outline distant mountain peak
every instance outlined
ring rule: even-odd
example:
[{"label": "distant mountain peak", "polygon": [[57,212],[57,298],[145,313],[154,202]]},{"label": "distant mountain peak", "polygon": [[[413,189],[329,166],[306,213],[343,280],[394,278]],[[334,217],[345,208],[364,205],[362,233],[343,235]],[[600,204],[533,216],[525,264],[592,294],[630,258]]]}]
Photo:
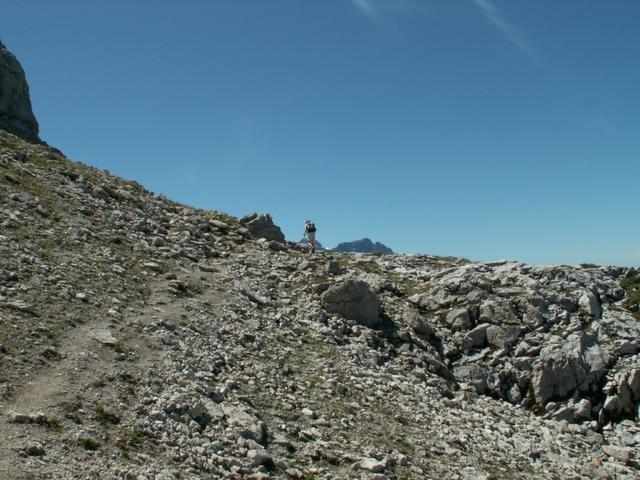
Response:
[{"label": "distant mountain peak", "polygon": [[392,249],[383,244],[378,242],[374,242],[370,239],[365,237],[364,239],[339,243],[335,248],[331,249],[336,252],[355,253],[377,253],[390,254],[394,253]]}]

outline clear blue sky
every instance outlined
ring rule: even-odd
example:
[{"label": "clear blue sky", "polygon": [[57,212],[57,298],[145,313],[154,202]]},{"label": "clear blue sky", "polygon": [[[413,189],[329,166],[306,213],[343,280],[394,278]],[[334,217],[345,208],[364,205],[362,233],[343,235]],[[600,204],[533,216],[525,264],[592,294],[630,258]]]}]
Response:
[{"label": "clear blue sky", "polygon": [[367,236],[398,251],[463,256],[478,260],[513,258],[532,263],[580,263],[640,265],[640,2],[629,0],[268,0],[126,0],[0,0],[0,38],[18,57],[26,70],[42,138],[76,160],[103,168],[184,203],[240,216],[251,211],[270,212],[290,240],[301,239],[304,219],[311,216],[318,225],[318,239],[326,246]]}]

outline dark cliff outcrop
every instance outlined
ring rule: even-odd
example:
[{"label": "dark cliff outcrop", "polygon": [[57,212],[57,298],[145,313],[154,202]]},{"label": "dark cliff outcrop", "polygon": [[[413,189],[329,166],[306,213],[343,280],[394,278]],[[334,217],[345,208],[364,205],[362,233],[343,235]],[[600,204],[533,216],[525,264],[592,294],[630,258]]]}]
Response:
[{"label": "dark cliff outcrop", "polygon": [[16,57],[0,41],[0,128],[23,138],[31,142],[40,142],[39,134],[39,125],[33,113],[30,98],[29,90],[24,71]]}]

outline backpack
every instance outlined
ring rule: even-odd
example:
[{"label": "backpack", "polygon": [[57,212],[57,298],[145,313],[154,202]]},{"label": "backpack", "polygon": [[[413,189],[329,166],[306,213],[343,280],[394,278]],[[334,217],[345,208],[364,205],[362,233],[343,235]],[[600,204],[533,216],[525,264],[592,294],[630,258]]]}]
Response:
[{"label": "backpack", "polygon": [[311,233],[312,233],[316,232],[316,228],[314,223],[312,222],[308,224],[307,231]]}]

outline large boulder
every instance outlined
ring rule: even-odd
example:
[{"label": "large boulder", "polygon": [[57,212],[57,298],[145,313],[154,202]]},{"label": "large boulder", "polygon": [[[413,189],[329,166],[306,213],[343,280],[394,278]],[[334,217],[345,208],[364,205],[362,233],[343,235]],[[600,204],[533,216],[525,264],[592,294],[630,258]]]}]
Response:
[{"label": "large boulder", "polygon": [[594,337],[583,332],[571,334],[566,340],[552,343],[544,346],[540,353],[538,366],[532,385],[535,398],[538,403],[545,403],[551,399],[566,399],[576,392],[585,393],[594,393],[607,371],[607,367],[613,358],[610,352],[596,343]]},{"label": "large boulder", "polygon": [[466,308],[457,308],[450,311],[446,316],[445,322],[454,330],[463,331],[471,329],[473,325],[471,319],[469,312]]},{"label": "large boulder", "polygon": [[272,222],[274,221],[269,213],[259,215],[256,213],[252,213],[240,219],[240,223],[249,230],[252,235],[257,238],[263,238],[267,240],[281,243],[285,243],[285,237],[280,228]]},{"label": "large boulder", "polygon": [[608,383],[603,390],[607,395],[603,406],[604,414],[611,419],[616,419],[625,416],[634,416],[640,406],[640,366],[635,365],[629,366],[615,366],[620,369]]},{"label": "large boulder", "polygon": [[231,404],[226,404],[222,406],[222,411],[227,420],[227,424],[236,431],[239,436],[256,442],[266,447],[268,436],[268,430],[266,424],[263,422],[252,412]]},{"label": "large boulder", "polygon": [[366,282],[359,280],[347,280],[331,287],[321,295],[321,300],[322,304],[326,311],[332,313],[336,313],[348,319],[354,320],[368,327],[374,327],[379,326],[382,322],[382,310],[380,302],[378,298],[372,291],[370,287]]},{"label": "large boulder", "polygon": [[496,298],[483,301],[481,305],[480,304],[478,323],[489,323],[497,325],[515,324],[517,325],[521,323],[521,322],[513,305],[508,299]]},{"label": "large boulder", "polygon": [[602,314],[602,309],[600,303],[597,298],[593,293],[589,291],[585,291],[581,296],[578,301],[579,306],[588,313],[592,316],[596,318],[600,318]]},{"label": "large boulder", "polygon": [[487,342],[487,332],[491,325],[484,323],[486,324],[481,324],[469,331],[462,337],[461,342],[461,346],[464,352],[467,353],[475,348],[483,347]]},{"label": "large boulder", "polygon": [[490,367],[483,365],[462,365],[460,366],[454,367],[453,373],[457,381],[460,382],[465,383],[473,387],[478,394],[486,394],[491,386],[496,383],[492,369]]},{"label": "large boulder", "polygon": [[41,142],[38,135],[39,125],[33,113],[30,98],[29,90],[24,71],[15,56],[0,42],[0,128],[32,142]]},{"label": "large boulder", "polygon": [[433,311],[449,307],[453,303],[458,299],[455,296],[451,295],[447,288],[441,286],[437,286],[424,293],[418,293],[413,295],[408,298],[408,301],[423,309]]},{"label": "large boulder", "polygon": [[490,325],[486,331],[486,338],[488,344],[494,347],[502,349],[508,349],[517,342],[518,339],[522,332],[522,328],[515,326],[507,326],[503,327],[496,325]]},{"label": "large boulder", "polygon": [[408,310],[404,312],[403,317],[404,322],[416,332],[416,333],[424,335],[428,337],[435,337],[435,331],[433,327],[427,323],[426,319],[421,315],[417,312],[413,310]]}]

